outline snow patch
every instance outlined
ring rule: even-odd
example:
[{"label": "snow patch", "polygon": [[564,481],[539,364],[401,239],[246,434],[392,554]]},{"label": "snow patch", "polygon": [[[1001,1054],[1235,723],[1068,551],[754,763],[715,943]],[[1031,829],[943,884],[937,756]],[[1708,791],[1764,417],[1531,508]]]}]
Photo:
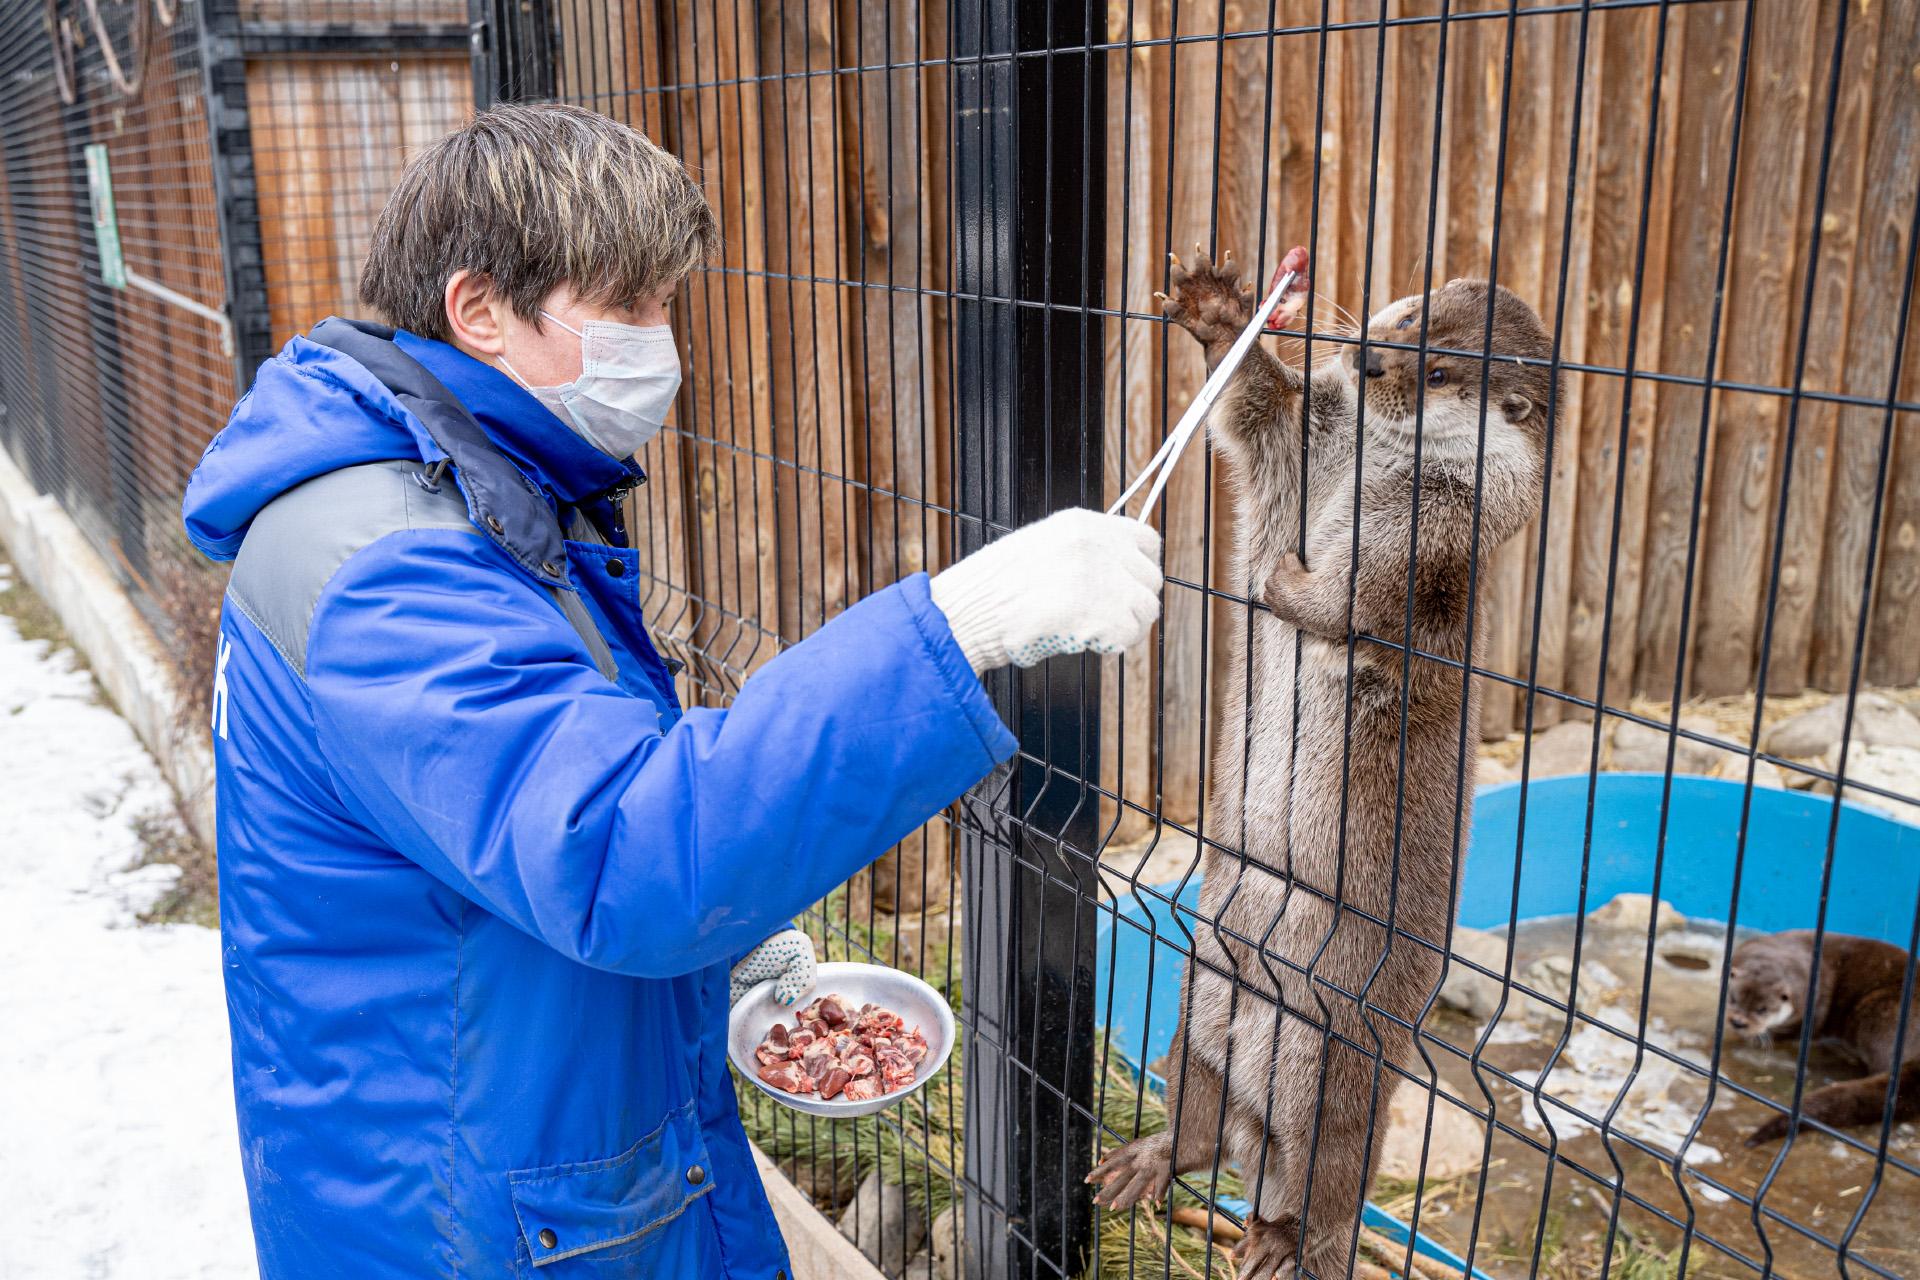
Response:
[{"label": "snow patch", "polygon": [[96,700],[92,680],[68,651],[21,639],[11,619],[0,617],[0,967],[0,1127],[6,1154],[0,1161],[0,1198],[9,1237],[0,1271],[11,1280],[227,1280],[257,1276],[238,1154],[218,935],[196,926],[136,927],[136,917],[178,878],[179,869],[158,865],[129,870],[141,854],[131,817],[174,802],[158,770],[124,720]]}]

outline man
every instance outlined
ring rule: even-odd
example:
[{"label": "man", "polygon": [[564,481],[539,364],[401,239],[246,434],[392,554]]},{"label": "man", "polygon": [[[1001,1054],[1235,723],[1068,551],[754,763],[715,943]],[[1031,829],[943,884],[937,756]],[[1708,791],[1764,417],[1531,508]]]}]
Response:
[{"label": "man", "polygon": [[639,613],[638,560],[621,527],[619,496],[643,477],[631,458],[668,416],[681,371],[665,308],[674,288],[714,250],[713,214],[680,163],[625,126],[582,110],[550,105],[497,108],[417,156],[379,218],[361,292],[396,328],[330,319],[268,361],[191,478],[183,518],[202,551],[235,562],[224,608],[215,696],[222,923],[243,1161],[264,1277],[784,1277],[787,1261],[739,1124],[724,1049],[729,977],[779,976],[788,999],[809,986],[812,952],[784,928],[790,919],[959,795],[1016,747],[976,679],[981,670],[1061,652],[1122,649],[1140,639],[1158,613],[1158,539],[1138,523],[1075,510],[1012,533],[931,580],[920,574],[874,594],[753,674],[729,709],[683,711]]}]

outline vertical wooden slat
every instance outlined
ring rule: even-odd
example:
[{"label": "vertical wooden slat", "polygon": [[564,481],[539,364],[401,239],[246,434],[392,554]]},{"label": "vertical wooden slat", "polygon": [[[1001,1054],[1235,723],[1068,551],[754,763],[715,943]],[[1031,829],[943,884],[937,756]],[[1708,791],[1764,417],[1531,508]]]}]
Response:
[{"label": "vertical wooden slat", "polygon": [[[1913,128],[1911,74],[1920,8],[1913,0],[1888,4],[1883,20],[1868,142],[1856,264],[1858,287],[1852,293],[1844,390],[1857,396],[1883,397],[1892,373],[1900,292],[1882,283],[1901,279],[1906,267],[1906,242],[1914,195],[1910,139]],[[1832,495],[1827,512],[1827,550],[1814,617],[1813,685],[1838,692],[1849,684],[1861,610],[1868,605],[1867,552],[1877,498],[1884,410],[1844,405],[1839,412]],[[1912,647],[1911,625],[1906,636],[1893,635],[1889,643]],[[1877,652],[1878,634],[1869,627],[1869,653]]]},{"label": "vertical wooden slat", "polygon": [[[1214,666],[1202,640],[1203,599],[1193,588],[1169,587],[1162,624],[1166,640],[1161,681],[1164,735],[1159,743],[1164,803],[1169,817],[1191,820],[1200,810],[1204,752],[1203,725],[1213,728],[1205,712]],[[1195,244],[1208,242],[1214,194],[1213,165],[1219,42],[1207,39],[1172,47],[1175,111],[1169,148],[1161,162],[1159,183],[1172,183],[1164,246],[1188,259]],[[1200,532],[1211,468],[1202,457],[1192,456],[1174,473],[1165,490],[1167,574],[1190,582],[1212,582]],[[1150,421],[1155,438],[1175,423],[1203,382],[1206,368],[1199,346],[1182,332],[1167,336],[1166,383]],[[1221,0],[1180,5],[1178,34],[1216,36],[1221,27]],[[1162,288],[1166,279],[1164,256],[1156,266]],[[1168,187],[1160,184],[1155,195],[1164,201]],[[1161,402],[1167,410],[1164,420],[1157,417]]]},{"label": "vertical wooden slat", "polygon": [[766,119],[766,193],[770,222],[766,259],[774,277],[767,295],[771,330],[772,392],[776,449],[782,461],[776,475],[781,576],[779,627],[781,636],[795,641],[844,608],[849,600],[845,485],[844,447],[847,411],[844,349],[837,289],[811,280],[838,278],[844,266],[837,181],[838,127],[831,76],[802,74],[831,67],[831,7],[816,5],[761,8],[762,55],[770,79],[761,84]]},{"label": "vertical wooden slat", "polygon": [[[1892,375],[1892,361],[1904,360],[1897,388],[1908,401],[1920,394],[1920,341],[1910,318],[1904,353],[1898,351],[1897,302],[1903,292],[1910,297],[1918,277],[1905,274],[1916,186],[1920,186],[1920,158],[1912,141],[1920,129],[1920,6],[1908,0],[1890,5],[1881,82],[1884,96],[1868,161],[1868,202],[1877,252],[1884,254],[1893,268],[1880,279],[1905,285],[1883,289],[1887,355],[1882,378]],[[1877,685],[1904,685],[1920,680],[1920,414],[1897,414],[1886,505],[1868,645],[1867,680]]]},{"label": "vertical wooden slat", "polygon": [[[1844,380],[1867,145],[1882,6],[1872,5],[1850,12],[1824,203],[1820,205],[1821,237],[1811,311],[1807,317],[1805,387],[1812,390],[1834,391]],[[1790,470],[1786,521],[1781,533],[1781,555],[1767,681],[1768,694],[1794,694],[1805,689],[1810,672],[1814,610],[1825,554],[1825,515],[1831,495],[1838,412],[1831,402],[1806,400],[1800,403]],[[1826,110],[1824,79],[1836,32],[1835,6],[1819,6],[1812,45],[1817,68],[1813,109]],[[1816,212],[1820,147],[1811,141],[1805,151],[1799,227],[1809,230]],[[1788,320],[1797,343],[1801,321],[1798,296]]]},{"label": "vertical wooden slat", "polygon": [[[1435,282],[1458,276],[1486,277],[1489,267],[1489,237],[1498,138],[1499,74],[1505,32],[1494,22],[1479,20],[1460,23],[1450,31],[1446,121],[1446,220],[1442,225],[1437,250],[1442,256]],[[1491,670],[1513,676],[1526,675],[1521,652],[1526,586],[1531,574],[1526,530],[1492,553],[1485,569],[1477,625],[1481,662]],[[1490,737],[1502,737],[1517,724],[1519,707],[1512,686],[1490,680],[1483,685],[1482,733]]]},{"label": "vertical wooden slat", "polygon": [[[1660,275],[1665,298],[1660,369],[1702,378],[1710,371],[1708,343],[1717,283],[1715,276],[1726,191],[1732,113],[1736,88],[1741,13],[1714,7],[1691,7],[1683,15],[1671,14],[1669,64],[1675,84],[1662,127],[1662,146],[1675,153],[1674,184],[1667,208],[1670,239]],[[1702,441],[1701,388],[1663,384],[1658,388],[1652,495],[1639,626],[1636,683],[1655,696],[1670,696],[1681,656],[1681,620],[1687,600],[1687,564],[1696,498],[1703,509],[1714,495],[1696,489],[1696,467],[1700,452],[1712,448],[1711,433]],[[1684,50],[1670,47],[1675,37],[1685,41]]]},{"label": "vertical wooden slat", "polygon": [[[847,185],[847,234],[860,286],[849,294],[856,385],[861,394],[864,427],[852,460],[861,481],[864,589],[873,590],[928,567],[926,504],[936,490],[930,474],[932,405],[927,392],[931,362],[925,301],[911,290],[924,284],[928,263],[919,76],[912,71],[879,69],[843,77],[842,94],[850,135],[842,170],[857,179]],[[884,856],[871,870],[874,904],[884,911],[911,912],[945,903],[950,881],[946,841],[921,828]],[[839,40],[845,58],[870,69],[912,61],[921,47],[918,10],[887,0],[841,0]]]},{"label": "vertical wooden slat", "polygon": [[[1728,381],[1784,386],[1791,378],[1787,338],[1798,299],[1800,187],[1809,140],[1807,130],[1817,57],[1811,41],[1816,6],[1809,0],[1770,5],[1767,20],[1754,24],[1733,227],[1733,254],[1723,326],[1721,374]],[[1707,696],[1735,693],[1751,686],[1775,520],[1779,445],[1787,405],[1779,396],[1723,392],[1716,394],[1712,502],[1706,511],[1700,560],[1702,585],[1695,635],[1692,688]]]},{"label": "vertical wooden slat", "polygon": [[[1159,308],[1152,295],[1164,281],[1160,246],[1167,242],[1159,177],[1165,170],[1167,113],[1161,109],[1170,54],[1161,47],[1119,52],[1108,76],[1115,109],[1109,111],[1107,276],[1110,307],[1155,316]],[[1162,327],[1149,319],[1111,322],[1106,332],[1106,497],[1111,501],[1150,458],[1159,438],[1157,385]],[[1142,810],[1153,808],[1156,649],[1150,645],[1103,669],[1103,705],[1118,705],[1120,713],[1102,728],[1103,781]],[[1133,7],[1133,39],[1155,39],[1164,6],[1149,3]],[[1125,812],[1114,838],[1126,842],[1140,837],[1151,824],[1144,811]],[[1125,11],[1114,14],[1110,39],[1125,38]],[[1116,815],[1111,807],[1101,816],[1110,823]]]},{"label": "vertical wooden slat", "polygon": [[[1533,304],[1545,324],[1552,324],[1557,298],[1565,171],[1570,152],[1567,94],[1541,94],[1533,86],[1554,81],[1557,18],[1514,18],[1512,84],[1504,89],[1509,99],[1507,174],[1504,190],[1498,279]],[[1538,641],[1537,682],[1542,689],[1565,689],[1568,597],[1581,452],[1564,445],[1564,437],[1556,441],[1550,501],[1518,541],[1532,564],[1538,564],[1542,523],[1545,527],[1545,569],[1539,594],[1528,598],[1522,627]],[[1564,704],[1555,698],[1539,698],[1533,709],[1537,729],[1559,722]],[[1498,103],[1503,78],[1496,63],[1492,101]],[[1532,617],[1536,597],[1541,617],[1535,630]],[[1577,416],[1577,402],[1556,411]],[[1505,40],[1504,23],[1490,32]]]},{"label": "vertical wooden slat", "polygon": [[[681,91],[680,151],[706,190],[720,223],[724,269],[701,271],[685,290],[688,337],[692,344],[695,515],[699,526],[700,597],[705,605],[693,635],[719,698],[731,694],[757,664],[777,651],[776,639],[761,621],[777,615],[775,544],[760,523],[771,506],[772,473],[760,460],[771,453],[771,409],[768,402],[764,225],[759,186],[760,120],[758,97],[736,86],[757,71],[751,26],[744,29],[736,0],[711,0],[686,6],[675,25],[677,82],[709,86]],[[590,43],[578,52],[576,64],[590,68],[596,54]]]}]

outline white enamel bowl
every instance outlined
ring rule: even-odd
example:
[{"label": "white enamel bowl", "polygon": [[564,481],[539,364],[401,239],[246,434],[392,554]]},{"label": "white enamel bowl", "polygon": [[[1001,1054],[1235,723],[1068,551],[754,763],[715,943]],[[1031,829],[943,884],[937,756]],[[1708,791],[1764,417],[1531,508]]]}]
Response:
[{"label": "white enamel bowl", "polygon": [[[753,987],[730,1012],[728,1054],[739,1075],[781,1104],[804,1113],[828,1117],[854,1117],[875,1113],[918,1090],[943,1068],[955,1040],[955,1024],[949,1005],[934,988],[915,976],[885,966],[847,962],[820,963],[816,987],[796,1009],[785,1008],[776,999],[774,978]],[[876,1003],[901,1016],[909,1030],[917,1025],[927,1039],[929,1051],[917,1069],[914,1083],[872,1099],[852,1101],[789,1093],[760,1081],[754,1050],[777,1020],[793,1028],[795,1010],[828,993],[841,996],[856,1009],[864,1003]]]}]

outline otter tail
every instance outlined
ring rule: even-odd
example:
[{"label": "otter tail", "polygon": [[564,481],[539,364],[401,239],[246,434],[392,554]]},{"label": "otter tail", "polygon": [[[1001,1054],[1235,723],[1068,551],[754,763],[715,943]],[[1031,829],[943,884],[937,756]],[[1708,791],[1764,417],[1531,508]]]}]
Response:
[{"label": "otter tail", "polygon": [[[1812,1091],[1803,1098],[1802,1116],[1836,1129],[1880,1123],[1885,1116],[1890,1073],[1880,1072],[1854,1080],[1837,1083]],[[1893,1121],[1898,1122],[1920,1117],[1920,1059],[1904,1063],[1899,1073],[1898,1091],[1893,1102]],[[1779,1113],[1749,1134],[1745,1144],[1750,1147],[1785,1138],[1790,1131],[1791,1117]]]}]

